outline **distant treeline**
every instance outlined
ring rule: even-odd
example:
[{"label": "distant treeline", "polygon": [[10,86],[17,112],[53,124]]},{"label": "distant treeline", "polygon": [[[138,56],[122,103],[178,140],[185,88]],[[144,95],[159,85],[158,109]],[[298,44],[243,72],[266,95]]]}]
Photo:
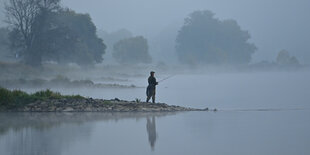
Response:
[{"label": "distant treeline", "polygon": [[[103,55],[107,52],[111,53],[111,57],[119,63],[124,65],[129,64],[137,64],[141,63],[145,64],[152,63],[152,58],[149,49],[148,40],[142,36],[133,36],[132,33],[124,29],[113,33],[97,32],[97,29],[89,14],[80,14],[68,8],[60,7],[60,0],[8,0],[5,6],[5,10],[7,18],[8,28],[0,28],[0,57],[4,57],[13,59],[17,59],[32,66],[41,66],[42,62],[54,62],[61,64],[75,63],[81,66],[91,66],[95,64],[103,62]],[[253,55],[257,48],[254,44],[248,41],[251,37],[248,31],[242,29],[235,20],[223,20],[217,19],[211,11],[203,10],[205,11],[194,11],[185,19],[183,25],[178,32],[174,39],[176,56],[180,63],[190,65],[218,65],[227,64],[232,65],[249,64]],[[280,64],[299,64],[295,57],[287,58],[289,54],[282,52],[280,59],[276,61]]]},{"label": "distant treeline", "polygon": [[60,63],[76,63],[80,65],[90,65],[102,62],[102,56],[105,52],[106,47],[102,40],[96,36],[96,28],[88,14],[79,14],[67,8],[62,8],[60,5],[60,0],[9,0],[5,7],[6,14],[9,27],[6,32],[10,49],[14,52],[15,57],[20,59],[27,64],[34,66],[41,66],[43,61],[54,61]]}]

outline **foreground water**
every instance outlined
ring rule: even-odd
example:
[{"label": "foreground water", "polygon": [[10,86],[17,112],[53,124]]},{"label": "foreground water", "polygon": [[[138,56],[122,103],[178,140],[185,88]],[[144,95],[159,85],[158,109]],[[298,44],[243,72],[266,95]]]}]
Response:
[{"label": "foreground water", "polygon": [[[157,95],[159,101],[177,105],[201,108],[205,107],[218,108],[218,112],[156,113],[0,113],[0,155],[20,155],[53,154],[73,155],[96,154],[185,154],[281,154],[310,154],[310,81],[310,76],[309,72],[289,73],[276,73],[228,74],[212,75],[179,75],[160,84]],[[97,98],[118,98],[130,100],[137,98],[143,99],[145,92],[144,88],[131,89],[89,90],[85,89],[71,90],[58,90],[64,93],[70,94],[74,93]],[[136,80],[130,81],[137,85],[145,85],[145,80]]]}]

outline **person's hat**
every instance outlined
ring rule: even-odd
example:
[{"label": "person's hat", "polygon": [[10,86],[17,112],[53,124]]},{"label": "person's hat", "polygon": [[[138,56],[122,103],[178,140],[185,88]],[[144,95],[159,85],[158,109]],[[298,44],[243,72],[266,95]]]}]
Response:
[{"label": "person's hat", "polygon": [[154,71],[151,71],[150,74],[155,73]]}]

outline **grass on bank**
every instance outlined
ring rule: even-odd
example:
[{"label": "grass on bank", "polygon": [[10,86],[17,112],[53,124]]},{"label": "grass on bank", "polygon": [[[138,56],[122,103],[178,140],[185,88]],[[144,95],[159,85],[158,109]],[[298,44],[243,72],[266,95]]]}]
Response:
[{"label": "grass on bank", "polygon": [[79,95],[61,95],[60,93],[56,92],[54,92],[48,89],[43,91],[39,91],[32,94],[29,94],[25,92],[18,90],[11,90],[4,88],[0,87],[0,109],[7,109],[14,108],[26,105],[34,102],[39,100],[44,101],[42,100],[55,99],[64,99],[62,98],[71,99],[81,99],[85,98]]}]

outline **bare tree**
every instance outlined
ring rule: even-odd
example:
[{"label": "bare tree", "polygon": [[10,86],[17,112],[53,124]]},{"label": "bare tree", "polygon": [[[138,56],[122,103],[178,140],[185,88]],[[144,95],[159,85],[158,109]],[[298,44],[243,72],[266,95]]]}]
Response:
[{"label": "bare tree", "polygon": [[12,35],[13,42],[18,41],[18,43],[14,43],[14,45],[18,45],[21,49],[21,53],[25,56],[24,57],[25,62],[31,65],[41,65],[41,55],[43,54],[37,52],[42,52],[35,49],[34,45],[39,43],[34,42],[39,41],[40,27],[43,27],[45,19],[48,12],[55,10],[59,8],[59,0],[9,0],[5,5],[5,7],[7,22],[11,27],[13,36]]}]

